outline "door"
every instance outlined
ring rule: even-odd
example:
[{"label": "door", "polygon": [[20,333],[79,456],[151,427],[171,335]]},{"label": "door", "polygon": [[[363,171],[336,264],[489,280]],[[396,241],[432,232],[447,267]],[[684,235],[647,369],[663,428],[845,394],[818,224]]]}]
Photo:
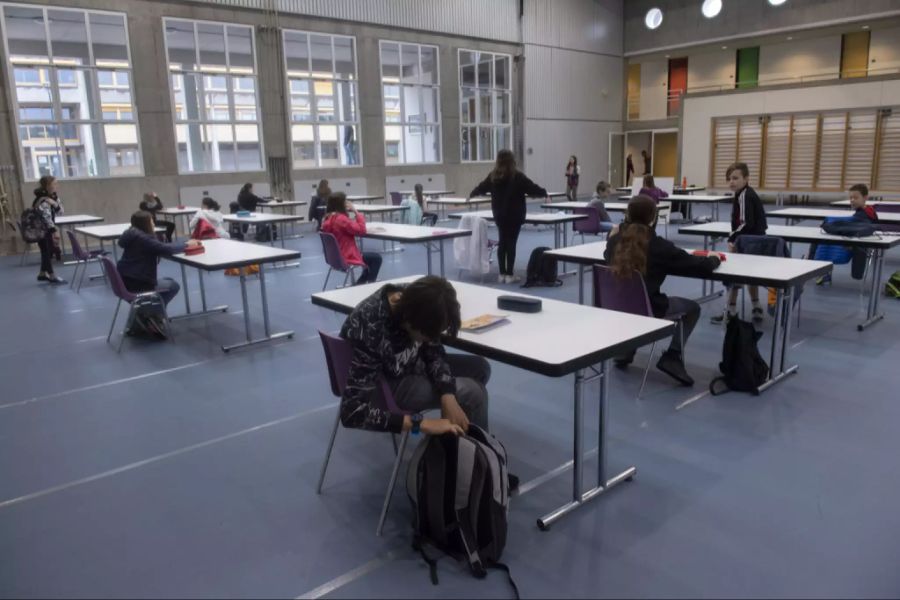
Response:
[{"label": "door", "polygon": [[641,67],[640,63],[628,64],[627,79],[627,110],[628,120],[636,120],[640,118]]},{"label": "door", "polygon": [[687,89],[688,65],[688,58],[684,58],[670,59],[668,65],[668,101],[667,116],[676,116],[680,113],[681,99]]},{"label": "door", "polygon": [[739,89],[746,88],[754,88],[758,86],[759,70],[759,46],[755,47],[743,48],[737,50],[737,54],[736,83],[735,87]]},{"label": "door", "polygon": [[624,134],[620,133],[610,133],[609,138],[608,167],[608,177],[607,181],[614,187],[619,187],[627,185],[624,166],[625,160],[625,147]]},{"label": "door", "polygon": [[655,178],[675,178],[677,167],[677,132],[664,132],[662,133],[654,133],[652,145],[653,153],[651,167]]},{"label": "door", "polygon": [[843,34],[842,39],[840,75],[841,79],[850,78],[866,77],[867,73],[869,57],[870,37],[870,31],[860,31],[858,32]]}]

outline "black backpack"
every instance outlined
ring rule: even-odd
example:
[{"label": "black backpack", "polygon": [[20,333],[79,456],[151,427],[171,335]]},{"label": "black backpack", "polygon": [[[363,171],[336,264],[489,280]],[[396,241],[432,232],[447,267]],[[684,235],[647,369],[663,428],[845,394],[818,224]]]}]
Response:
[{"label": "black backpack", "polygon": [[35,207],[30,208],[26,208],[22,213],[20,217],[20,232],[24,241],[28,243],[36,243],[45,238],[49,230],[41,212]]},{"label": "black backpack", "polygon": [[458,437],[452,434],[426,437],[418,446],[410,462],[407,478],[407,491],[413,507],[414,547],[428,564],[432,583],[438,585],[436,562],[425,553],[425,545],[431,545],[459,560],[466,560],[475,578],[485,578],[488,568],[498,568],[505,571],[518,599],[518,591],[507,567],[499,561],[506,542],[509,495],[506,451],[498,439],[471,423],[467,435]]},{"label": "black backpack", "polygon": [[134,314],[126,332],[129,336],[158,341],[163,341],[169,338],[167,321],[164,303],[158,295],[141,295],[133,302]]},{"label": "black backpack", "polygon": [[873,235],[877,229],[871,223],[857,220],[851,218],[849,219],[830,219],[824,223],[821,228],[826,234],[836,235],[846,237],[865,237]]},{"label": "black backpack", "polygon": [[537,286],[550,287],[558,286],[563,284],[558,277],[558,262],[556,258],[546,255],[546,252],[552,250],[548,247],[537,247],[532,252],[529,258],[526,273],[526,280],[522,287],[533,287]]},{"label": "black backpack", "polygon": [[755,329],[753,324],[733,316],[729,321],[726,330],[723,346],[723,355],[719,368],[723,375],[712,380],[709,386],[710,394],[716,395],[729,391],[744,391],[758,393],[758,389],[767,379],[769,372],[769,367],[759,352],[757,343],[763,334]]}]

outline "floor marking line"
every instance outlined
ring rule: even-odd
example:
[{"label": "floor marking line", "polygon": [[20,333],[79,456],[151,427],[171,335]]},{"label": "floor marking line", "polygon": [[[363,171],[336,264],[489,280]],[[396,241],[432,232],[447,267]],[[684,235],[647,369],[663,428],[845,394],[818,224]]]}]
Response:
[{"label": "floor marking line", "polygon": [[[525,483],[520,484],[515,496],[520,496],[525,494],[573,468],[573,460],[570,460],[545,473]],[[598,449],[594,448],[585,453],[585,459],[597,455]]]},{"label": "floor marking line", "polygon": [[675,410],[680,410],[685,407],[709,395],[711,391],[707,390],[689,398],[675,407]]},{"label": "floor marking line", "polygon": [[211,362],[213,359],[205,360],[142,374],[130,377],[105,382],[79,388],[54,393],[5,404],[0,404],[0,410],[8,408],[15,407],[72,394],[98,389],[104,387],[135,381],[155,376],[174,372],[191,368]]},{"label": "floor marking line", "polygon": [[203,448],[265,429],[336,407],[339,402],[334,402],[327,405],[308,410],[242,430],[225,435],[125,465],[87,477],[0,502],[0,509],[82,485],[165,460]]},{"label": "floor marking line", "polygon": [[393,550],[388,552],[383,556],[371,560],[297,597],[296,600],[302,600],[306,599],[315,600],[320,598],[338,589],[371,573],[392,561],[398,557],[398,552]]}]

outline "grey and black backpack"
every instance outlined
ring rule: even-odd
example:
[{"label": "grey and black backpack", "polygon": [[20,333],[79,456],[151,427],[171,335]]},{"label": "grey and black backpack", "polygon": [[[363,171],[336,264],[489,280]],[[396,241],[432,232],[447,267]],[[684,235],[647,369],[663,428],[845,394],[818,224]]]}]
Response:
[{"label": "grey and black backpack", "polygon": [[470,423],[467,435],[458,437],[452,434],[426,437],[416,449],[409,466],[407,481],[407,491],[413,506],[414,547],[429,565],[432,584],[438,584],[436,560],[426,555],[425,546],[430,545],[459,560],[465,561],[476,578],[484,578],[491,567],[505,571],[517,598],[518,591],[507,567],[499,562],[506,542],[509,495],[506,451],[497,438]]}]

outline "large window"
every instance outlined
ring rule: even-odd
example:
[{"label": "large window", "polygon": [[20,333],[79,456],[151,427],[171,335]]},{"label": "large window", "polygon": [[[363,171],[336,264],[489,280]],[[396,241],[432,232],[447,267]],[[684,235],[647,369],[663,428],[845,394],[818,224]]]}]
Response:
[{"label": "large window", "polygon": [[433,46],[380,41],[380,54],[384,120],[385,158],[388,165],[397,164],[441,163],[441,139],[440,84],[437,47]]},{"label": "large window", "polygon": [[463,50],[459,50],[461,161],[493,161],[498,150],[512,148],[511,105],[511,59],[510,55]]},{"label": "large window", "polygon": [[262,142],[258,101],[254,37],[252,27],[228,24],[165,18],[164,25],[175,125],[179,172],[244,171],[262,171]]},{"label": "large window", "polygon": [[284,50],[288,82],[293,164],[295,169],[362,165],[358,99],[358,81],[354,37],[284,30]]},{"label": "large window", "polygon": [[38,7],[6,4],[2,6],[2,20],[8,60],[8,67],[25,179],[32,181],[46,175],[64,178],[126,176],[142,174],[142,169],[125,14]]}]

